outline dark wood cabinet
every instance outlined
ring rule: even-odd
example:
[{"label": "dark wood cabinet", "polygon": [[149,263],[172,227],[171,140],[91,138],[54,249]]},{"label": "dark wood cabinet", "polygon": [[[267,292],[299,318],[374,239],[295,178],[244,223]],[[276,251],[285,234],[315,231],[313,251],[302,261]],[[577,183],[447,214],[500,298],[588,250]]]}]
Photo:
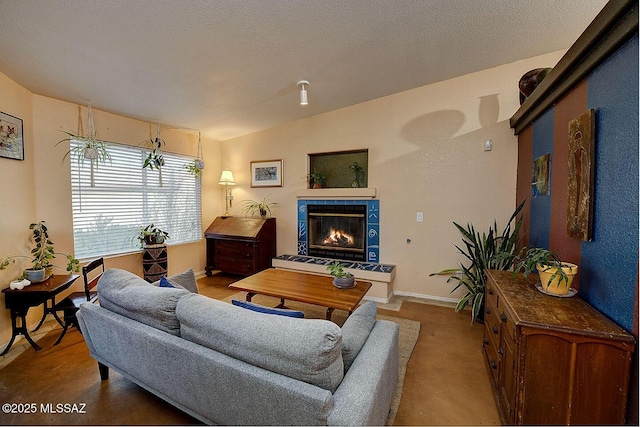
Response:
[{"label": "dark wood cabinet", "polygon": [[276,218],[259,219],[240,217],[220,217],[216,218],[205,232],[207,248],[207,263],[205,270],[208,277],[215,270],[242,275],[251,275],[272,266],[272,260],[276,255]]},{"label": "dark wood cabinet", "polygon": [[578,297],[562,298],[544,295],[535,288],[538,276],[530,275],[525,282],[521,275],[515,281],[511,272],[488,270],[485,294],[485,327],[483,347],[492,385],[503,424],[522,425],[554,424],[558,425],[581,424],[623,424],[625,420],[632,354],[635,342],[631,335]]}]

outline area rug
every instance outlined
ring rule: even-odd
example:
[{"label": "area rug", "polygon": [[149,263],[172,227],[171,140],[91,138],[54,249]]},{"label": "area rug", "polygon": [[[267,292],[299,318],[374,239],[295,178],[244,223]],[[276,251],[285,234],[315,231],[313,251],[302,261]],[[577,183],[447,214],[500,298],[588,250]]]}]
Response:
[{"label": "area rug", "polygon": [[[392,401],[391,409],[387,420],[386,425],[393,425],[397,412],[401,398],[406,370],[407,364],[418,338],[420,327],[420,322],[378,314],[377,319],[392,321],[399,325],[399,366],[398,381]],[[305,312],[305,318],[324,319],[326,314],[326,308],[314,305],[290,301],[286,301],[287,308]],[[260,295],[256,295],[251,299],[254,303],[270,307],[274,307],[281,302],[278,298]],[[332,320],[341,327],[347,317],[347,311],[335,310],[332,316]],[[246,297],[246,292],[240,292],[222,300],[230,303],[232,299],[245,301]]]}]

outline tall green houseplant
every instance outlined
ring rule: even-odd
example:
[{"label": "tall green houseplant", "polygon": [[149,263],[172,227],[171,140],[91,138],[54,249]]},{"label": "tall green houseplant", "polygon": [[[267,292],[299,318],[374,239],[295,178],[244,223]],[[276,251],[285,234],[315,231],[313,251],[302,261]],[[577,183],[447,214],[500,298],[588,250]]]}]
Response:
[{"label": "tall green houseplant", "polygon": [[451,292],[455,291],[461,287],[466,288],[466,293],[458,302],[455,308],[457,312],[463,310],[467,305],[471,305],[472,324],[475,319],[482,323],[484,319],[484,295],[486,280],[485,269],[509,270],[513,264],[517,249],[517,237],[523,221],[522,217],[516,218],[524,206],[524,200],[513,213],[504,229],[499,233],[496,220],[486,233],[477,232],[472,224],[468,223],[465,228],[455,222],[453,223],[462,235],[463,246],[454,245],[459,253],[463,255],[468,263],[459,262],[459,268],[446,269],[439,272],[430,274],[430,276],[439,275],[449,276],[447,282],[454,280],[458,282]]}]

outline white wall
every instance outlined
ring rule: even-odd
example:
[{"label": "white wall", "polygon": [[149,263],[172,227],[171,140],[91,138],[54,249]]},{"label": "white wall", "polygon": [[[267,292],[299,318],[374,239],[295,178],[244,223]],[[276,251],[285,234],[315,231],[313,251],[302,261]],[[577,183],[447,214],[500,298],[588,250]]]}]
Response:
[{"label": "white wall", "polygon": [[[381,206],[381,239],[380,262],[397,264],[394,290],[401,293],[427,295],[437,298],[450,298],[451,285],[442,277],[428,277],[429,273],[455,266],[458,258],[454,245],[461,241],[452,221],[464,224],[471,222],[480,230],[485,230],[497,219],[499,227],[503,226],[515,207],[517,140],[509,126],[509,119],[519,107],[517,83],[522,75],[533,68],[553,66],[564,52],[557,52],[422,87],[222,142],[222,166],[232,169],[238,185],[233,189],[236,202],[248,199],[261,199],[266,195],[280,204],[272,210],[277,220],[277,254],[297,254],[296,191],[305,188],[309,153],[326,152],[368,148],[369,152],[368,185],[377,188]],[[280,158],[284,161],[283,188],[250,188],[249,161]],[[493,139],[493,150],[485,153],[483,146],[485,139]],[[416,212],[424,212],[424,222],[416,223]],[[242,203],[236,203],[231,213],[239,215]]]}]

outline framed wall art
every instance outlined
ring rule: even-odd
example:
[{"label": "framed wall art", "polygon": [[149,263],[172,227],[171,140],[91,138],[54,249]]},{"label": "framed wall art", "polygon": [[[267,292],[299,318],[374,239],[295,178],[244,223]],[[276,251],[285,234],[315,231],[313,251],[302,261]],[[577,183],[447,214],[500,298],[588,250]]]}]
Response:
[{"label": "framed wall art", "polygon": [[24,160],[23,122],[22,119],[0,112],[0,157],[3,157],[18,160]]},{"label": "framed wall art", "polygon": [[251,170],[251,187],[282,187],[283,183],[282,169],[283,167],[283,159],[277,160],[253,161],[250,162]]}]

